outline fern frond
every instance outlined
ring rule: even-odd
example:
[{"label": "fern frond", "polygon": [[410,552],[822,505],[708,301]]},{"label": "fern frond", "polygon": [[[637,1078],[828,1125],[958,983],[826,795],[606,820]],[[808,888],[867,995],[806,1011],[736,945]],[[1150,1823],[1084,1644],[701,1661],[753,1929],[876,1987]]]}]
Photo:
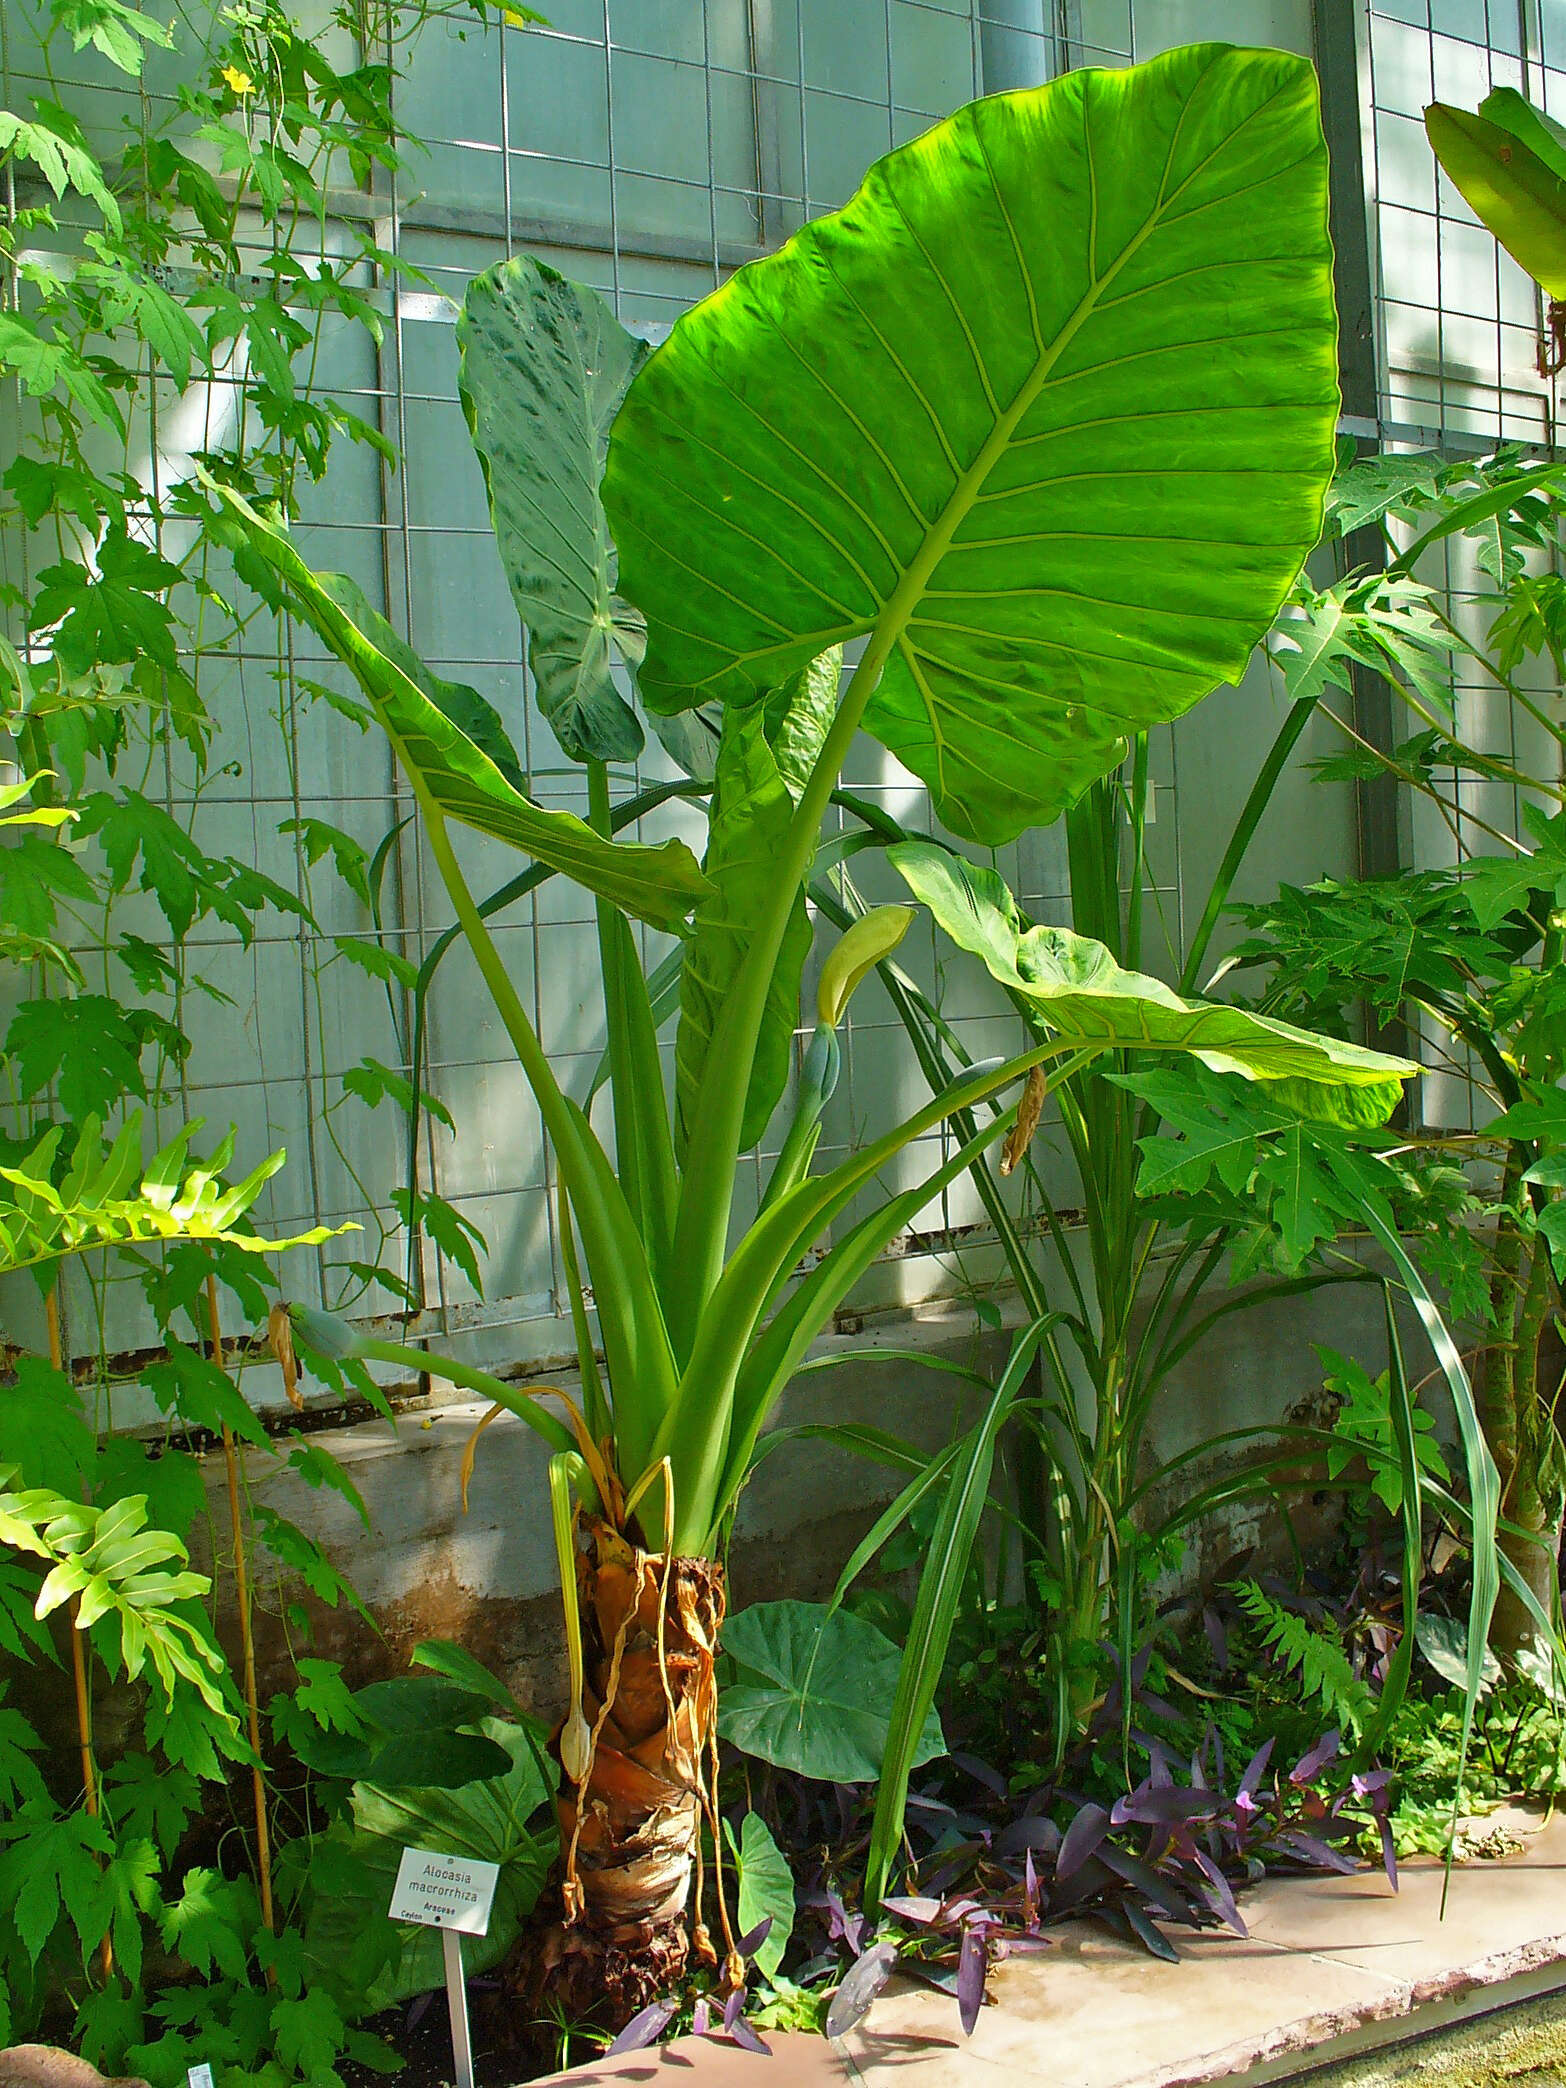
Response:
[{"label": "fern frond", "polygon": [[1366,1683],[1354,1673],[1349,1657],[1337,1639],[1313,1628],[1305,1618],[1285,1608],[1253,1581],[1236,1584],[1236,1596],[1247,1617],[1262,1633],[1261,1645],[1283,1669],[1297,1679],[1304,1699],[1319,1701],[1337,1722],[1355,1734],[1363,1730],[1374,1712],[1374,1695]]}]

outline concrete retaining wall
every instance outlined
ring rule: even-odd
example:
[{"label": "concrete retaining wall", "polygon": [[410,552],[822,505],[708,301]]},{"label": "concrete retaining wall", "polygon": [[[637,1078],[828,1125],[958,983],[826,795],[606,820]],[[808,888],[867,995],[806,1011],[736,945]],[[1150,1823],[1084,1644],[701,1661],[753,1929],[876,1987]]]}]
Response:
[{"label": "concrete retaining wall", "polygon": [[[351,1611],[329,1612],[294,1588],[269,1588],[258,1628],[265,1692],[284,1680],[281,1599],[307,1600],[320,1651],[342,1660],[356,1680],[399,1670],[419,1638],[457,1639],[507,1677],[522,1699],[547,1715],[560,1703],[563,1657],[543,1443],[511,1415],[493,1422],[479,1442],[467,1513],[461,1507],[459,1475],[464,1448],[485,1407],[436,1382],[427,1400],[400,1415],[395,1432],[380,1421],[331,1431],[314,1438],[341,1460],[369,1509],[370,1531],[336,1493],[313,1491],[296,1474],[252,1475],[257,1495],[308,1532],[355,1583],[383,1634],[377,1639]],[[1222,1431],[1278,1420],[1320,1398],[1321,1370],[1310,1342],[1326,1341],[1379,1367],[1382,1310],[1376,1290],[1356,1284],[1262,1305],[1226,1318],[1172,1379],[1149,1434],[1159,1461]],[[1000,1370],[1006,1334],[980,1331],[970,1308],[932,1309],[877,1318],[857,1334],[826,1337],[814,1354],[842,1362],[800,1375],[783,1399],[776,1425],[849,1420],[867,1421],[929,1449],[940,1446],[966,1423],[974,1398],[960,1380],[905,1354]],[[788,1595],[816,1599],[828,1593],[849,1551],[901,1484],[896,1475],[817,1440],[783,1445],[761,1463],[741,1503],[730,1560],[731,1604]],[[1259,1510],[1231,1510],[1192,1555],[1188,1571],[1229,1558],[1263,1534]],[[216,1529],[226,1529],[222,1459],[207,1459]]]}]

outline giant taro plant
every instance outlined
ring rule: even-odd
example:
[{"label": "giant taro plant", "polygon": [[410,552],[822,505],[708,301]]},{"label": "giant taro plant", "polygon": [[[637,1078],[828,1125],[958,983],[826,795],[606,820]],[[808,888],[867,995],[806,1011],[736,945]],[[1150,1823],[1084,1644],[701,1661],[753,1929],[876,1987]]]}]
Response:
[{"label": "giant taro plant", "polygon": [[[1311,67],[1286,53],[1205,46],[976,103],[876,165],[850,203],[723,284],[649,356],[593,296],[523,258],[475,281],[462,319],[463,386],[543,711],[587,773],[588,821],[532,804],[501,720],[476,695],[433,678],[344,580],[310,573],[283,533],[231,492],[221,494],[248,571],[319,632],[352,670],[408,774],[434,861],[538,1104],[598,1319],[600,1368],[579,1289],[573,1299],[584,1390],[565,1420],[520,1390],[453,1365],[546,1437],[572,1657],[572,1702],[560,1734],[566,1919],[545,1953],[564,2001],[627,2015],[681,1967],[702,1817],[710,1817],[722,1537],[776,1400],[834,1309],[883,1246],[1016,1120],[1015,1102],[985,1120],[916,1185],[848,1215],[903,1147],[966,1107],[1115,1050],[1185,1052],[1250,1079],[1360,1088],[1410,1069],[1355,1046],[1157,990],[1081,938],[1040,936],[1027,952],[1043,1025],[1011,1059],[967,1073],[833,1167],[810,1171],[848,994],[908,924],[910,909],[879,910],[831,952],[789,1124],[755,1218],[734,1226],[736,1170],[783,1096],[811,924],[804,897],[843,761],[863,729],[923,778],[948,830],[985,846],[1050,820],[1123,757],[1128,733],[1177,716],[1241,669],[1318,533],[1337,406],[1325,157]],[[494,943],[453,848],[456,821],[532,857],[505,897],[563,874],[597,901],[612,1136],[559,1083]],[[639,751],[643,725],[623,694],[631,670],[644,712],[688,760],[717,720],[705,864],[678,843],[619,842],[607,765]],[[667,1096],[633,920],[682,938],[673,1093]],[[298,1318],[301,1335],[355,1354],[430,1359]],[[801,1275],[801,1255],[832,1232],[831,1246]]]}]

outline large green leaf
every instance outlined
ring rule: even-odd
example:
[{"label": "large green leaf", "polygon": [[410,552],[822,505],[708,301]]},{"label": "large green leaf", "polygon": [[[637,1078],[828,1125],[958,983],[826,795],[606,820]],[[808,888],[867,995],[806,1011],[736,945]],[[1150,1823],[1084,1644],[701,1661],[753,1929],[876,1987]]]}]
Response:
[{"label": "large green leaf", "polygon": [[1338,406],[1326,163],[1312,66],[1294,55],[1207,44],[1122,71],[1078,71],[1044,88],[980,100],[878,163],[848,205],[737,274],[678,323],[633,382],[612,433],[603,497],[621,556],[620,584],[650,622],[640,690],[653,708],[679,709],[711,695],[746,703],[831,643],[868,634],[867,659],[881,672],[865,725],[931,786],[941,818],[958,833],[993,842],[1051,818],[1119,760],[1125,734],[1184,712],[1220,680],[1236,681],[1319,531]]},{"label": "large green leaf", "polygon": [[[680,1020],[676,1041],[676,1126],[678,1147],[684,1152],[719,1011],[749,949],[758,921],[777,899],[778,863],[798,799],[831,721],[837,694],[842,652],[834,647],[773,693],[764,705],[726,710],[716,766],[704,871],[714,893],[698,910],[680,974]],[[800,981],[813,939],[801,882],[789,914],[752,1060],[740,1140],[742,1150],[758,1142],[787,1083],[791,1042],[799,1019]]]},{"label": "large green leaf", "polygon": [[107,1247],[159,1241],[194,1240],[217,1242],[256,1255],[320,1244],[356,1226],[316,1227],[298,1235],[268,1239],[249,1229],[246,1218],[268,1180],[285,1164],[286,1152],[277,1150],[232,1187],[222,1181],[235,1147],[231,1130],[208,1160],[197,1160],[186,1149],[203,1120],[187,1125],[142,1167],[142,1111],[133,1111],[121,1125],[112,1143],[105,1147],[96,1117],[79,1120],[69,1168],[59,1180],[63,1127],[57,1126],[0,1165],[0,1274],[31,1267],[48,1288],[53,1285],[52,1267],[59,1259]]},{"label": "large green leaf", "polygon": [[1007,1366],[978,1423],[955,1449],[937,1523],[929,1538],[913,1614],[901,1660],[872,1825],[864,1897],[867,1910],[878,1907],[904,1832],[910,1771],[917,1764],[926,1721],[932,1713],[979,1528],[987,1507],[996,1446],[1000,1431],[1022,1391],[1031,1361],[1057,1314],[1035,1322],[1015,1339]]},{"label": "large green leaf", "polygon": [[521,791],[525,783],[520,760],[497,710],[470,684],[450,682],[434,674],[409,643],[373,608],[356,581],[346,574],[321,573],[314,575],[321,589],[377,651],[401,671],[450,723],[456,726],[495,766],[509,784]]},{"label": "large green leaf", "polygon": [[1528,100],[1514,87],[1497,87],[1491,91],[1480,105],[1480,114],[1506,131],[1530,150],[1539,161],[1558,177],[1566,180],[1566,128]]},{"label": "large green leaf", "polygon": [[[410,777],[446,816],[521,850],[631,914],[663,929],[676,930],[709,888],[686,844],[674,839],[655,846],[609,842],[573,814],[535,806],[436,699],[443,690],[480,699],[452,684],[419,683],[374,640],[374,612],[370,613],[371,633],[360,627],[362,594],[340,575],[316,575],[302,560],[286,533],[253,510],[237,492],[208,481],[238,527],[243,547],[260,566],[258,581],[270,573],[284,600],[353,673]],[[481,706],[497,730],[493,711]],[[458,712],[471,725],[478,717]]]},{"label": "large green leaf", "polygon": [[1493,90],[1476,113],[1433,102],[1425,111],[1426,134],[1441,165],[1475,213],[1506,250],[1554,298],[1566,298],[1566,133],[1513,89]]},{"label": "large green leaf", "polygon": [[1377,1089],[1420,1070],[1414,1064],[1228,1005],[1184,999],[1158,979],[1119,968],[1104,945],[1060,928],[1027,924],[1003,880],[991,870],[976,866],[934,843],[911,840],[895,844],[886,852],[912,891],[956,945],[980,957],[993,977],[1055,1034],[1074,1043],[1108,1049],[1143,1048],[1189,1052],[1212,1070],[1258,1080],[1282,1080]]},{"label": "large green leaf", "polygon": [[[787,1600],[753,1605],[732,1615],[724,1629],[724,1650],[736,1673],[719,1694],[719,1732],[734,1747],[794,1772],[831,1782],[870,1782],[880,1774],[901,1661],[899,1649],[870,1623],[850,1612],[818,1604]],[[931,1709],[923,1723],[911,1767],[946,1752],[937,1714]]]},{"label": "large green leaf", "polygon": [[472,1729],[482,1720],[492,1702],[490,1695],[432,1675],[407,1675],[370,1685],[354,1693],[353,1704],[362,1722],[360,1731],[317,1730],[299,1735],[294,1747],[307,1769],[337,1778],[382,1786],[414,1786],[450,1791],[486,1778],[503,1777],[511,1767],[510,1756],[495,1741]]},{"label": "large green leaf", "polygon": [[649,350],[620,325],[602,298],[524,255],[484,271],[469,284],[456,334],[461,354],[460,395],[484,473],[501,557],[521,617],[529,632],[529,657],[541,710],[567,753],[576,759],[631,760],[642,750],[643,731],[612,679],[615,657],[635,667],[646,639],[641,619],[614,594],[613,550],[598,493],[608,433],[629,382]]},{"label": "large green leaf", "polygon": [[553,1769],[535,1734],[509,1721],[485,1719],[482,1732],[512,1758],[509,1773],[455,1789],[381,1788],[357,1782],[351,1793],[352,1822],[332,1828],[306,1931],[306,1948],[330,1975],[351,1985],[362,1967],[360,2007],[367,2014],[443,1984],[442,1948],[438,1931],[389,1922],[386,1914],[403,1849],[410,1846],[496,1863],[500,1874],[487,1934],[463,1939],[464,1962],[469,1972],[482,1971],[504,1957],[540,1893],[558,1845],[551,1798]]}]

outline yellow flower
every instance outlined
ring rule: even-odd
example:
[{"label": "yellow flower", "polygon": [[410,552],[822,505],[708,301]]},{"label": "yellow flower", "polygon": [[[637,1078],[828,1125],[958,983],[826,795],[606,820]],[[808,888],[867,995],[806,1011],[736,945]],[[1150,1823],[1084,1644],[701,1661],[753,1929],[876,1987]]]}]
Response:
[{"label": "yellow flower", "polygon": [[256,85],[250,75],[239,67],[230,65],[223,69],[222,78],[233,93],[241,96],[253,93]]}]

